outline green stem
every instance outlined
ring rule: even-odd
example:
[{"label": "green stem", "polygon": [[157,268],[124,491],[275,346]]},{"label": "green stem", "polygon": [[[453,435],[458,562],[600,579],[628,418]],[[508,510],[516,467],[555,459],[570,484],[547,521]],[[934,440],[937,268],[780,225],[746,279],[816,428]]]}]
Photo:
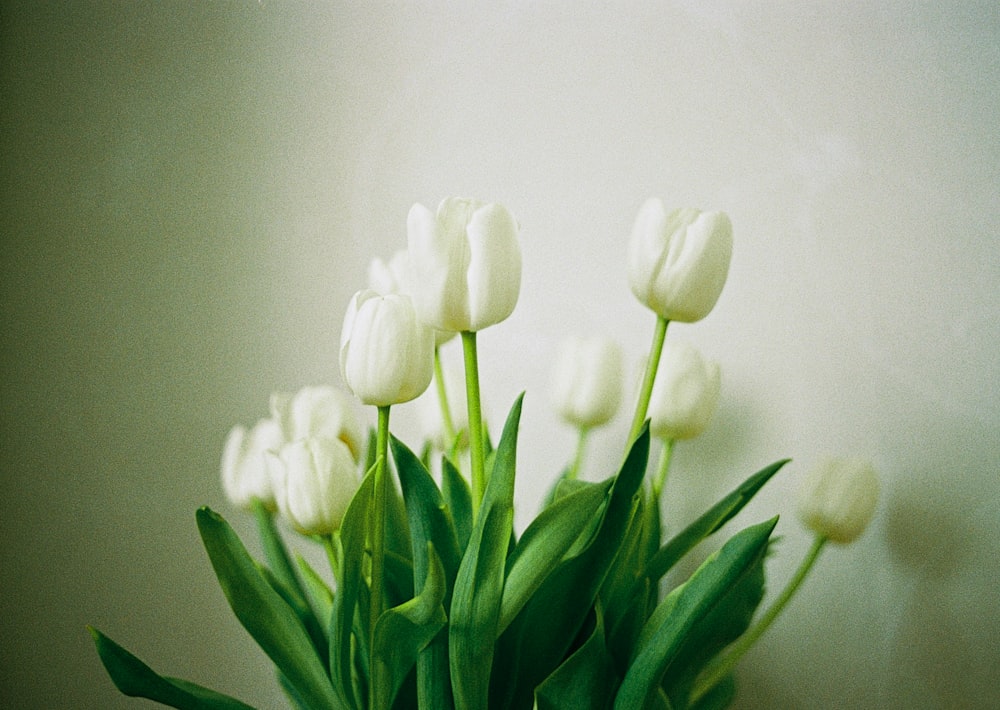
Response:
[{"label": "green stem", "polygon": [[477,513],[482,500],[486,484],[485,467],[485,444],[481,412],[476,332],[464,331],[461,334],[465,367],[468,415],[469,423],[472,502],[473,518]]},{"label": "green stem", "polygon": [[652,495],[654,499],[659,499],[665,484],[672,458],[675,443],[675,439],[669,439],[664,441],[656,475],[652,483]]},{"label": "green stem", "polygon": [[669,321],[661,316],[657,316],[657,322],[641,388],[628,440],[630,446],[640,432],[645,421],[650,401],[652,390],[659,364]]},{"label": "green stem", "polygon": [[590,431],[589,427],[581,426],[579,429],[579,434],[574,459],[566,475],[566,479],[571,480],[575,480],[578,476],[583,459],[587,440]]},{"label": "green stem", "polygon": [[773,623],[797,591],[813,566],[827,541],[826,537],[817,534],[810,549],[797,570],[783,591],[754,627],[745,632],[718,661],[710,666],[703,677],[699,680],[692,692],[690,703],[694,704],[732,671],[741,658]]},{"label": "green stem", "polygon": [[455,429],[442,368],[439,347],[435,345],[434,352],[434,376],[437,394],[441,411],[444,433],[443,450],[448,451],[452,449],[457,435]]},{"label": "green stem", "polygon": [[336,585],[339,587],[340,581],[340,574],[341,552],[338,532],[334,532],[330,534],[322,536],[322,540]]},{"label": "green stem", "polygon": [[376,465],[373,492],[371,538],[371,556],[370,618],[369,641],[370,697],[375,697],[376,680],[375,637],[375,626],[384,609],[384,560],[385,554],[387,487],[388,478],[387,465],[389,422],[390,406],[378,406],[378,425],[376,439]]}]

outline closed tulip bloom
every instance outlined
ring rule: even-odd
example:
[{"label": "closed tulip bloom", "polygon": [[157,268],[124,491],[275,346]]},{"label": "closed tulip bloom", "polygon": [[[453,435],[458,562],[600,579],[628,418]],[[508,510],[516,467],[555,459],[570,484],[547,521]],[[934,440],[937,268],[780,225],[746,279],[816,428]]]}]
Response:
[{"label": "closed tulip bloom", "polygon": [[369,265],[367,274],[369,287],[381,295],[385,295],[397,293],[408,293],[409,287],[409,258],[407,250],[399,250],[387,261],[377,257],[373,258]]},{"label": "closed tulip bloom", "polygon": [[267,464],[274,488],[277,507],[282,516],[299,532],[306,535],[327,535],[339,529],[345,512],[358,486],[355,461],[348,446],[339,439],[308,438],[285,444],[277,453],[271,452],[267,455]]},{"label": "closed tulip bloom", "polygon": [[286,441],[294,441],[307,438],[338,439],[346,443],[355,459],[359,458],[364,444],[364,433],[354,410],[355,405],[345,393],[333,387],[323,385],[303,387],[293,395],[281,394],[272,395],[270,403],[272,418],[280,424]]},{"label": "closed tulip bloom", "polygon": [[273,508],[275,504],[275,498],[265,460],[265,452],[278,449],[284,442],[281,427],[272,419],[262,419],[248,432],[244,426],[235,426],[229,433],[224,443],[221,468],[221,474],[224,491],[232,504],[241,508],[249,508],[255,499],[260,500],[266,507]]},{"label": "closed tulip bloom", "polygon": [[691,208],[677,209],[667,212],[659,199],[651,198],[642,205],[635,220],[628,251],[628,271],[631,290],[642,303],[667,320],[685,322],[695,322],[705,317],[716,304],[727,277],[732,251],[732,226],[727,214],[719,212],[704,212]]},{"label": "closed tulip bloom", "polygon": [[704,359],[697,349],[686,343],[666,343],[653,388],[649,408],[650,428],[653,435],[663,440],[689,439],[701,434],[708,425],[717,407],[721,384],[721,372],[718,364]]},{"label": "closed tulip bloom", "polygon": [[352,299],[346,315],[341,338],[340,355],[341,373],[346,384],[363,403],[380,407],[409,401],[420,395],[427,387],[432,377],[434,340],[432,331],[419,320],[409,297],[399,294],[380,296],[371,289],[357,293]]},{"label": "closed tulip bloom", "polygon": [[880,489],[878,476],[871,464],[865,461],[852,459],[828,459],[812,470],[803,482],[800,492],[798,514],[804,524],[816,533],[834,542],[843,544],[850,543],[860,535],[873,517]]},{"label": "closed tulip bloom", "polygon": [[511,314],[518,300],[521,276],[521,254],[516,221],[506,208],[498,204],[485,204],[465,199],[449,198],[441,202],[436,214],[416,203],[408,214],[408,241],[411,272],[410,292],[420,318],[431,327],[446,331],[477,331],[502,321]]},{"label": "closed tulip bloom", "polygon": [[623,357],[620,349],[615,342],[605,338],[574,338],[563,343],[555,361],[553,399],[557,411],[564,420],[578,427],[591,428],[606,424],[617,413],[622,397],[624,373]]},{"label": "closed tulip bloom", "polygon": [[[368,270],[368,287],[381,295],[398,294],[411,295],[409,286],[410,282],[409,253],[405,250],[399,250],[387,262],[377,257],[370,262]],[[433,328],[436,346],[442,345],[455,337],[456,332],[441,330]]]}]

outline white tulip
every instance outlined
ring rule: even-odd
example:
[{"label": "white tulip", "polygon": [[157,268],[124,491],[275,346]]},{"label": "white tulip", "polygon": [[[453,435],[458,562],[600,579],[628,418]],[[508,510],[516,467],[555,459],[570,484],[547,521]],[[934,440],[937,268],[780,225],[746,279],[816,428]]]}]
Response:
[{"label": "white tulip", "polygon": [[564,420],[578,427],[591,428],[606,424],[617,413],[622,397],[624,369],[622,352],[616,343],[606,338],[574,338],[564,342],[557,354],[553,376],[553,400],[557,411]]},{"label": "white tulip", "polygon": [[[369,287],[380,295],[399,294],[410,295],[410,276],[409,253],[405,250],[398,250],[387,262],[377,257],[370,262],[368,270],[368,281]],[[456,336],[456,332],[433,328],[436,346],[442,345]]]},{"label": "white tulip", "polygon": [[354,402],[345,393],[330,386],[305,386],[291,396],[281,393],[272,395],[270,402],[272,418],[280,424],[286,441],[294,441],[307,438],[339,439],[347,445],[356,459],[360,457],[365,441],[363,429],[356,415]]},{"label": "white tulip", "polygon": [[692,208],[678,209],[667,212],[659,199],[651,198],[642,205],[635,220],[628,251],[628,273],[631,290],[642,303],[667,320],[686,322],[695,322],[705,317],[715,305],[727,278],[732,250],[732,225],[727,215],[720,212],[702,212]]},{"label": "white tulip", "polygon": [[370,289],[356,293],[351,301],[345,319],[341,338],[340,355],[341,373],[346,384],[363,403],[380,407],[409,401],[420,395],[427,387],[432,377],[434,340],[432,331],[418,320],[410,298],[400,294],[381,296]]},{"label": "white tulip", "polygon": [[416,203],[408,214],[408,240],[411,272],[410,292],[420,318],[431,327],[446,331],[477,331],[502,321],[511,314],[518,300],[521,277],[521,254],[516,221],[506,208],[498,204],[484,204],[469,200],[450,198],[441,202],[436,214]]},{"label": "white tulip", "polygon": [[863,532],[872,518],[876,507],[880,486],[877,473],[869,462],[853,459],[828,459],[813,469],[803,482],[799,497],[799,517],[808,528],[834,542],[845,544],[854,540]]},{"label": "white tulip", "polygon": [[339,439],[308,438],[285,444],[277,453],[269,452],[266,458],[268,470],[274,488],[277,507],[282,516],[299,532],[306,535],[328,535],[339,528],[345,512],[358,486],[355,460],[346,443]]},{"label": "white tulip", "polygon": [[234,426],[226,438],[223,449],[221,468],[221,476],[224,491],[232,504],[241,508],[249,508],[255,499],[260,500],[265,506],[274,508],[275,498],[265,461],[265,452],[278,449],[284,442],[281,427],[272,419],[262,419],[248,432],[244,426]]},{"label": "white tulip", "polygon": [[708,425],[718,404],[721,382],[721,372],[718,364],[704,359],[697,349],[686,343],[668,342],[664,347],[662,357],[653,387],[648,414],[651,421],[650,428],[653,435],[663,440],[689,439],[699,435]]}]

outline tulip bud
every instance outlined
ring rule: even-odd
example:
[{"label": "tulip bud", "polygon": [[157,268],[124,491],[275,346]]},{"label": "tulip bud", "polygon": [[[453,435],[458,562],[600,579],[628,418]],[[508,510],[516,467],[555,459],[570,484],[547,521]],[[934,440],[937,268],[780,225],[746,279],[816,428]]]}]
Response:
[{"label": "tulip bud", "polygon": [[721,383],[721,372],[718,364],[704,359],[697,349],[686,343],[669,343],[665,345],[651,396],[649,410],[651,434],[663,440],[689,439],[699,435],[708,425],[717,406]]},{"label": "tulip bud", "polygon": [[565,342],[560,349],[555,362],[553,399],[557,411],[564,420],[578,427],[591,428],[606,424],[617,412],[622,396],[624,373],[623,357],[620,348],[612,340],[601,338],[580,339],[575,338]]},{"label": "tulip bud", "polygon": [[285,444],[277,453],[269,452],[266,458],[268,471],[272,480],[278,510],[298,532],[307,535],[327,535],[338,529],[348,506],[358,486],[355,461],[347,445],[339,439],[308,438]]},{"label": "tulip bud", "polygon": [[667,320],[686,322],[695,322],[705,317],[715,305],[726,280],[732,251],[732,226],[727,214],[719,212],[704,212],[689,208],[666,211],[660,199],[652,198],[642,204],[633,227],[628,253],[629,282],[633,292],[642,303]]},{"label": "tulip bud", "polygon": [[363,403],[381,407],[413,400],[426,389],[432,377],[434,344],[432,331],[418,320],[409,296],[397,294],[381,296],[370,290],[357,292],[352,299],[346,315],[341,338],[340,365],[343,378],[349,388]]},{"label": "tulip bud", "polygon": [[415,204],[408,214],[408,238],[411,272],[411,295],[421,320],[436,329],[447,331],[477,331],[506,319],[512,312],[518,300],[521,276],[521,253],[518,238],[518,225],[507,209],[498,204],[485,204],[468,200],[450,198],[443,201],[435,214],[420,204]]},{"label": "tulip bud", "polygon": [[271,419],[261,419],[249,432],[242,426],[233,427],[226,438],[223,450],[221,470],[223,488],[232,505],[242,508],[249,508],[255,498],[268,507],[274,507],[275,497],[267,470],[264,456],[266,451],[278,449],[284,441],[281,429],[277,422]]},{"label": "tulip bud", "polygon": [[368,267],[368,286],[381,295],[400,293],[409,293],[409,258],[407,250],[398,250],[387,262],[377,257],[373,258]]},{"label": "tulip bud", "polygon": [[834,542],[843,544],[850,543],[860,535],[873,517],[880,488],[878,476],[871,464],[865,461],[848,459],[830,459],[823,462],[810,473],[803,482],[799,498],[799,517],[808,528]]},{"label": "tulip bud", "polygon": [[272,418],[281,425],[285,441],[294,441],[307,438],[338,439],[346,443],[355,459],[359,458],[364,444],[364,432],[355,414],[353,402],[341,391],[329,386],[306,386],[291,396],[284,394],[273,394],[270,403]]},{"label": "tulip bud", "polygon": [[[368,281],[369,287],[380,295],[399,294],[410,295],[410,278],[409,255],[406,250],[399,250],[386,262],[377,257],[370,262],[368,270]],[[456,332],[432,328],[434,332],[435,345],[440,346],[455,337]]]}]

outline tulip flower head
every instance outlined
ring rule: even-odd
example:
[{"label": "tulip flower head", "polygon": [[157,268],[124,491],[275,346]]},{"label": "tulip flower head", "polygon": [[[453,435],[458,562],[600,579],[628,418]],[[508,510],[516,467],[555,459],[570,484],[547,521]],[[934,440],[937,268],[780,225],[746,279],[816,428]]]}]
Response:
[{"label": "tulip flower head", "polygon": [[871,464],[865,461],[852,459],[828,459],[813,469],[803,482],[800,492],[798,514],[803,523],[816,533],[834,542],[842,544],[850,543],[862,533],[874,515],[880,488],[878,476]]},{"label": "tulip flower head", "polygon": [[306,535],[328,535],[339,528],[347,508],[358,486],[355,461],[346,443],[339,439],[306,438],[286,444],[277,452],[269,452],[266,458],[268,471],[273,483],[278,510],[297,531]]},{"label": "tulip flower head", "polygon": [[325,385],[304,387],[291,396],[284,394],[273,394],[270,403],[272,418],[281,425],[285,441],[295,441],[308,438],[329,439],[339,439],[345,443],[356,460],[360,457],[364,443],[363,430],[355,414],[353,402],[340,390]]},{"label": "tulip flower head", "polygon": [[369,265],[367,274],[369,287],[381,295],[409,292],[409,256],[407,250],[398,250],[387,262],[378,257],[373,258]]},{"label": "tulip flower head", "polygon": [[667,320],[685,322],[695,322],[705,317],[716,304],[727,277],[732,251],[732,226],[727,214],[719,212],[702,212],[692,208],[678,209],[667,212],[659,199],[651,198],[642,205],[635,220],[628,251],[628,273],[631,290],[642,303]]},{"label": "tulip flower head", "polygon": [[506,208],[498,204],[488,204],[450,197],[441,203],[436,214],[416,203],[408,214],[408,241],[411,272],[410,293],[421,320],[437,330],[475,332],[504,320],[511,314],[518,300],[521,276],[521,254],[516,221]]},{"label": "tulip flower head", "polygon": [[703,358],[699,351],[689,344],[681,342],[668,342],[664,348],[662,358],[651,395],[649,410],[651,433],[662,440],[688,439],[700,435],[708,425],[717,407],[721,384],[721,372],[718,364]]},{"label": "tulip flower head", "polygon": [[285,441],[279,423],[272,419],[262,419],[248,432],[243,426],[235,426],[229,433],[224,444],[221,468],[221,474],[224,491],[232,504],[241,508],[249,508],[255,499],[260,500],[266,507],[273,508],[275,504],[275,498],[265,460],[265,452],[278,449]]},{"label": "tulip flower head", "polygon": [[574,338],[564,342],[557,355],[554,372],[553,401],[558,412],[564,420],[580,428],[591,428],[604,425],[615,415],[621,403],[624,377],[624,369],[622,352],[616,343],[606,338]]},{"label": "tulip flower head", "polygon": [[341,373],[346,384],[363,403],[380,407],[409,401],[420,395],[427,387],[432,377],[434,338],[432,331],[419,320],[409,297],[398,293],[382,296],[371,290],[357,292],[351,301],[345,319],[341,338],[340,355]]}]

